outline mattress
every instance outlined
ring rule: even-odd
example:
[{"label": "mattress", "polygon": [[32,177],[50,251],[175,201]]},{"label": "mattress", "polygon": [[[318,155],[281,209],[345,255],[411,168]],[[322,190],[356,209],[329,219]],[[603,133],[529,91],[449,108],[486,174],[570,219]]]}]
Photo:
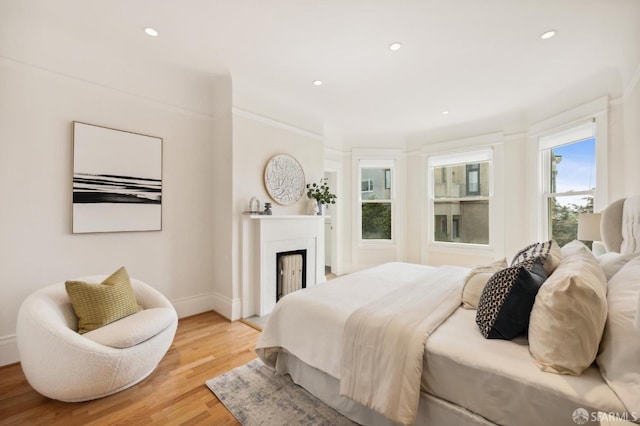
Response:
[{"label": "mattress", "polygon": [[483,338],[475,323],[476,311],[459,308],[431,335],[426,344],[425,359],[422,377],[422,387],[425,392],[456,405],[463,407],[497,424],[511,424],[536,426],[544,424],[575,426],[572,416],[575,410],[582,408],[589,412],[626,413],[624,406],[602,377],[597,366],[592,365],[581,376],[571,376],[542,372],[534,363],[529,352],[526,338],[522,337],[509,341]]}]

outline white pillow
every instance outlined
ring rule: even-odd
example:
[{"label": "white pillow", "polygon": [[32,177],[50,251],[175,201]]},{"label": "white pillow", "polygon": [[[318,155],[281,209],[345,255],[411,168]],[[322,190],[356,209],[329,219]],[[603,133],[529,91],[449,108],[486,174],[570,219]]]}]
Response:
[{"label": "white pillow", "polygon": [[561,247],[561,252],[563,256],[567,256],[577,252],[585,250],[589,251],[588,247],[582,242],[578,240],[574,240],[570,242]]},{"label": "white pillow", "polygon": [[609,312],[602,340],[597,362],[601,372],[606,381],[622,401],[629,412],[640,414],[640,324],[634,324],[639,316],[640,308],[640,257],[637,257],[625,265],[609,282],[607,299]]},{"label": "white pillow", "polygon": [[529,350],[541,370],[560,374],[580,375],[595,360],[607,317],[606,278],[595,258],[583,243],[573,242],[562,248],[563,257],[558,266],[539,289],[530,315],[529,332]]},{"label": "white pillow", "polygon": [[604,273],[609,281],[624,265],[635,257],[640,256],[640,252],[636,253],[626,254],[624,255],[619,253],[613,252],[608,252],[601,255],[597,258],[599,263],[602,268]]}]

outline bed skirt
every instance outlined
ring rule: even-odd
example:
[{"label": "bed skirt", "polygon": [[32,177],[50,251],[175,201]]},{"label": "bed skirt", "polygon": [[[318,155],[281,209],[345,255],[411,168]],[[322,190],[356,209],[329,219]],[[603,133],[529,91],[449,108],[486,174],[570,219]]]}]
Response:
[{"label": "bed skirt", "polygon": [[[345,397],[339,395],[340,383],[338,379],[304,363],[294,356],[282,350],[278,355],[276,363],[276,374],[289,374],[294,382],[307,390],[328,405],[345,416],[360,424],[370,426],[395,426],[395,424],[383,416]],[[495,424],[463,408],[421,391],[416,425],[435,426],[455,424],[462,424],[474,426],[490,426]]]}]

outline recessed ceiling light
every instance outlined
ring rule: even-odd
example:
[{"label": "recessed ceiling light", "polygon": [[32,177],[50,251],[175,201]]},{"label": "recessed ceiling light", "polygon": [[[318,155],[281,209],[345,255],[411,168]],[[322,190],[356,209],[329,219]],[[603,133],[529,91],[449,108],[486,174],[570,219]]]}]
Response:
[{"label": "recessed ceiling light", "polygon": [[149,27],[145,27],[147,28],[144,28],[144,32],[148,35],[152,37],[156,37],[159,35],[158,31],[153,28]]},{"label": "recessed ceiling light", "polygon": [[403,45],[399,42],[394,42],[389,45],[389,49],[393,51],[395,51],[399,50],[402,46]]},{"label": "recessed ceiling light", "polygon": [[445,115],[449,114],[449,111],[447,110],[445,110],[441,112],[443,113],[441,114]]},{"label": "recessed ceiling light", "polygon": [[314,80],[313,83],[316,86],[320,86],[324,83],[320,80]]},{"label": "recessed ceiling light", "polygon": [[540,38],[544,40],[549,39],[555,36],[556,34],[556,30],[549,30],[540,35]]}]

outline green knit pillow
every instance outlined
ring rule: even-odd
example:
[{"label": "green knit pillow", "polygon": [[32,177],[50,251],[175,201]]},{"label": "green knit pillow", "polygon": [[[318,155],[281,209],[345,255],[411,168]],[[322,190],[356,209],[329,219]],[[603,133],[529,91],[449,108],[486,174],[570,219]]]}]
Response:
[{"label": "green knit pillow", "polygon": [[65,287],[75,313],[78,318],[78,331],[81,335],[144,309],[137,302],[126,269],[122,267],[99,284],[92,284],[80,281],[65,281]]}]

